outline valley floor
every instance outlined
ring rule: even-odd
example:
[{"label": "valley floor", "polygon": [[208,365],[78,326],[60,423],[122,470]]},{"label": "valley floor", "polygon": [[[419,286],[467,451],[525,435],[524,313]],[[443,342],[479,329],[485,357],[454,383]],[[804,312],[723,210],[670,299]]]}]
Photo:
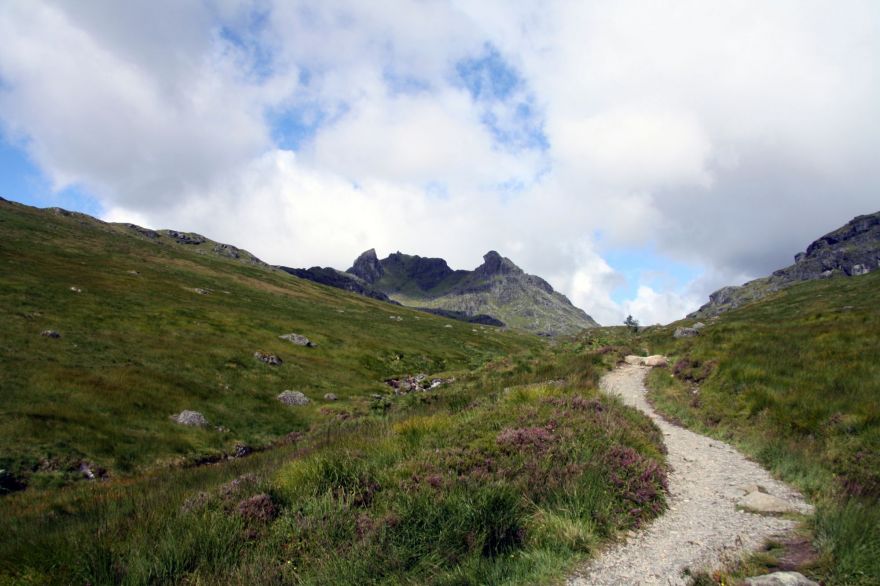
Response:
[{"label": "valley floor", "polygon": [[662,431],[668,451],[670,509],[646,529],[636,534],[627,541],[608,549],[567,583],[571,586],[628,584],[688,584],[690,574],[714,568],[762,545],[767,539],[792,530],[796,522],[789,517],[765,516],[740,510],[737,505],[744,495],[743,486],[760,485],[768,494],[781,498],[800,513],[809,513],[811,508],[797,491],[772,478],[767,471],[729,445],[671,424],[662,418],[646,400],[644,381],[648,368],[626,365],[605,376],[601,386],[607,393],[620,396],[625,403],[646,413]]}]

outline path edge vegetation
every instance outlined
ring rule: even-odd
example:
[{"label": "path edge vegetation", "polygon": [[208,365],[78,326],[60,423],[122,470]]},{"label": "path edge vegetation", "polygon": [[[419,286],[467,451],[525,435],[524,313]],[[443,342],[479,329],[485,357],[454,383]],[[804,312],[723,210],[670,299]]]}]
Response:
[{"label": "path edge vegetation", "polygon": [[648,377],[649,399],[661,414],[693,430],[730,443],[803,492],[816,506],[816,514],[788,541],[768,543],[766,549],[716,572],[695,577],[695,584],[728,584],[749,575],[791,566],[826,585],[864,585],[880,583],[880,321],[877,298],[880,274],[875,273],[851,278],[843,277],[801,284],[708,321],[697,337],[675,339],[672,334],[677,327],[692,325],[695,320],[685,320],[661,327],[643,328],[632,343],[669,356],[670,368],[654,370]]}]

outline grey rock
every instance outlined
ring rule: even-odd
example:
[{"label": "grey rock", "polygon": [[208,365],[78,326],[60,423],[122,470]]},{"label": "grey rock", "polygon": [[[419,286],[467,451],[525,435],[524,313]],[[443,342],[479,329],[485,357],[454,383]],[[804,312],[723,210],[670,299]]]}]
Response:
[{"label": "grey rock", "polygon": [[249,455],[254,451],[251,447],[246,444],[242,443],[237,443],[234,448],[233,453],[233,457],[237,458],[241,458]]},{"label": "grey rock", "polygon": [[345,271],[360,278],[368,284],[372,284],[381,278],[384,274],[384,269],[377,256],[375,249],[370,249],[361,254],[355,261],[352,267]]},{"label": "grey rock", "polygon": [[204,427],[208,425],[208,420],[199,412],[191,410],[183,410],[178,414],[171,417],[176,423],[187,426]]},{"label": "grey rock", "polygon": [[335,401],[338,399],[337,398],[336,394],[332,393],[326,393],[323,398],[327,401]]},{"label": "grey rock", "polygon": [[166,230],[165,233],[166,234],[180,244],[193,245],[201,244],[207,241],[207,239],[199,234],[182,232],[174,230]]},{"label": "grey rock", "polygon": [[159,233],[153,230],[147,229],[137,225],[129,223],[124,223],[123,225],[133,231],[147,238],[152,239],[157,239],[161,236]]},{"label": "grey rock", "polygon": [[772,495],[756,490],[748,494],[739,500],[737,504],[738,508],[751,512],[759,514],[781,514],[798,512],[798,509],[786,501]]},{"label": "grey rock", "polygon": [[699,335],[699,330],[693,328],[685,327],[678,327],[674,332],[673,337],[679,339],[679,338],[694,337]]},{"label": "grey rock", "polygon": [[653,355],[644,359],[644,365],[651,367],[663,367],[668,366],[668,360],[665,356],[659,355]]},{"label": "grey rock", "polygon": [[200,295],[208,295],[212,292],[210,289],[200,288],[194,288],[193,291]]},{"label": "grey rock", "polygon": [[296,333],[291,333],[279,336],[280,339],[288,341],[296,345],[308,347],[314,347],[315,345],[306,336]]},{"label": "grey rock", "polygon": [[61,335],[58,331],[54,330],[45,330],[41,332],[41,336],[50,338],[55,339],[57,339],[61,337]]},{"label": "grey rock", "polygon": [[691,327],[691,328],[699,331],[706,327],[706,324],[702,322],[695,322]]},{"label": "grey rock", "polygon": [[645,357],[634,355],[629,355],[624,358],[625,363],[630,365],[641,366],[645,364]]},{"label": "grey rock", "polygon": [[78,287],[74,286],[69,287],[70,291],[77,293],[82,293],[82,289]]},{"label": "grey rock", "polygon": [[817,582],[810,580],[798,572],[787,571],[789,572],[776,572],[761,576],[746,578],[744,583],[748,586],[820,586]]},{"label": "grey rock", "polygon": [[311,401],[302,392],[298,391],[285,390],[276,397],[283,404],[291,406],[299,406],[308,404]]},{"label": "grey rock", "polygon": [[284,362],[281,358],[275,355],[258,351],[254,352],[254,357],[258,360],[271,366],[279,366]]}]

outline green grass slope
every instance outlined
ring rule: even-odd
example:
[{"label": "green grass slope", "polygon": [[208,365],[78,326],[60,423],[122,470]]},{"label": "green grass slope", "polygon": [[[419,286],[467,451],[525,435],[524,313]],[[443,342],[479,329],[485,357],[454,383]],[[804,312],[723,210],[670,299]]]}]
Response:
[{"label": "green grass slope", "polygon": [[815,543],[823,557],[811,571],[829,584],[880,584],[880,367],[880,273],[818,281],[797,285],[752,305],[726,313],[709,323],[698,337],[674,341],[671,328],[651,328],[642,338],[653,352],[669,353],[673,369],[655,371],[650,378],[653,399],[661,410],[691,426],[735,442],[769,468],[807,492],[819,505],[814,530]]},{"label": "green grass slope", "polygon": [[[547,343],[535,337],[443,319],[296,279],[260,264],[248,254],[206,241],[191,245],[76,215],[0,202],[0,467],[29,487],[0,497],[0,584],[535,584],[560,580],[571,567],[620,533],[649,521],[665,507],[665,470],[660,432],[645,417],[596,391],[597,378],[629,349],[612,349],[596,338]],[[381,381],[388,376],[419,373],[455,375],[455,381],[432,391],[395,396]],[[168,417],[184,408],[201,411],[212,425],[199,429],[181,427]],[[313,399],[306,407],[284,407],[274,397],[284,389],[300,390]],[[242,443],[268,447],[247,457],[215,459]],[[80,464],[109,468],[109,479],[83,482]],[[299,347],[278,338],[289,331],[307,335],[318,347]],[[280,355],[284,364],[273,368],[253,358],[256,350]],[[46,329],[58,330],[60,339],[40,336]],[[338,401],[323,401],[325,392],[336,393]]]},{"label": "green grass slope", "polygon": [[[370,394],[386,392],[382,379],[399,373],[436,373],[478,366],[490,358],[540,344],[531,337],[447,320],[316,285],[255,264],[246,253],[243,262],[209,253],[208,244],[178,245],[166,238],[150,239],[122,225],[109,225],[79,214],[65,215],[0,201],[0,421],[0,467],[35,486],[61,483],[78,476],[81,461],[108,469],[111,474],[128,473],[156,463],[211,457],[230,452],[237,443],[261,446],[288,433],[302,430],[321,416],[325,393],[336,393],[342,405],[368,403]],[[212,425],[205,428],[187,428],[169,418],[185,408],[202,412]],[[285,389],[300,390],[312,399],[310,406],[283,407],[275,397]],[[300,347],[278,338],[293,331],[308,336],[318,347]],[[284,360],[282,366],[271,367],[253,358],[256,350],[276,354]],[[47,329],[59,331],[59,340],[39,335]]]}]

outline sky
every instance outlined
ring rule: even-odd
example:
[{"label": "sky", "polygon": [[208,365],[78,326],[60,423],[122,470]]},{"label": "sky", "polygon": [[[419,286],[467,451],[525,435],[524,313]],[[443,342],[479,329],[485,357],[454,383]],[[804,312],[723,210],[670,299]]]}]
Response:
[{"label": "sky", "polygon": [[630,313],[643,324],[668,323],[699,307],[714,289],[767,274],[786,265],[814,239],[880,206],[880,4],[874,0],[479,1],[117,0],[3,0],[0,14],[0,196],[31,205],[67,207],[113,221],[192,231],[242,247],[273,264],[346,268],[365,249],[444,257],[453,268],[475,268],[488,250],[497,250],[527,271],[543,277],[604,325],[619,324]]}]

